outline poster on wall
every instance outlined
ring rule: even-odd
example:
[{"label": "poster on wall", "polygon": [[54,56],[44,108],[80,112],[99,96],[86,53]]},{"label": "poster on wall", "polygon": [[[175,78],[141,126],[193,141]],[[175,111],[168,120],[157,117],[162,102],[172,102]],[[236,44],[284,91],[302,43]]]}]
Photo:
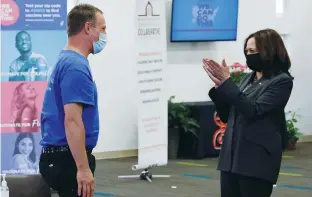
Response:
[{"label": "poster on wall", "polygon": [[65,45],[67,40],[66,29],[67,2],[63,0],[1,0],[1,173],[6,174],[33,174],[38,173],[39,168],[38,164],[41,150],[40,142],[41,138],[40,116],[45,90],[49,76],[57,60],[59,52]]},{"label": "poster on wall", "polygon": [[159,166],[166,165],[168,161],[168,153],[167,146],[168,142],[167,121],[167,100],[164,88],[164,71],[167,57],[166,52],[166,31],[165,8],[165,3],[161,0],[136,0],[136,13],[135,18],[137,31],[135,35],[136,51],[137,84],[138,98],[138,165],[133,165],[133,170],[140,169],[144,169],[150,166]]}]

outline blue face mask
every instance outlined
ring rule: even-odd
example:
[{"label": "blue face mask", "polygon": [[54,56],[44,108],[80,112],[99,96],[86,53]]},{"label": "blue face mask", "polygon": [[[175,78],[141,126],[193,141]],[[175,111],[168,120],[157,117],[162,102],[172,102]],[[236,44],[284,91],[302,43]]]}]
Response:
[{"label": "blue face mask", "polygon": [[93,54],[96,54],[102,51],[105,47],[107,42],[106,36],[107,35],[101,32],[99,34],[99,40],[97,41],[93,41]]}]

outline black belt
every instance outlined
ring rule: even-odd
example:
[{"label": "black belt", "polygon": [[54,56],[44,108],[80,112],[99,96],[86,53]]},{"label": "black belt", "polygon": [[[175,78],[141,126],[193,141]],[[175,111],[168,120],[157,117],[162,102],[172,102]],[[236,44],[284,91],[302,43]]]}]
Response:
[{"label": "black belt", "polygon": [[[64,152],[70,152],[70,148],[67,146],[52,146],[48,147],[42,148],[42,153],[49,154]],[[91,154],[93,149],[91,148],[86,148],[86,152],[89,154]]]}]

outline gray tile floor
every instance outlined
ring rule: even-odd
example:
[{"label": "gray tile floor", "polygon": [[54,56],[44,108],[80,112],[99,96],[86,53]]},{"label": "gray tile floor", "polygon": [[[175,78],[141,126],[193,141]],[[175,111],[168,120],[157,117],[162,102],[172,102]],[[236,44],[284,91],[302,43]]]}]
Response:
[{"label": "gray tile floor", "polygon": [[[184,160],[170,161],[168,166],[153,169],[153,174],[167,174],[173,177],[165,179],[154,179],[152,184],[146,181],[136,180],[121,180],[116,177],[119,175],[135,175],[141,172],[133,172],[130,167],[137,162],[137,158],[126,158],[128,159],[108,160],[97,161],[96,180],[96,191],[95,196],[135,197],[157,197],[161,196],[166,197],[220,197],[219,180],[219,172],[215,170],[217,162],[217,158],[209,158],[202,160],[198,160],[188,161]],[[312,143],[303,143],[298,145],[297,150],[284,153],[283,164],[278,184],[278,186],[274,188],[273,197],[312,197]]]}]

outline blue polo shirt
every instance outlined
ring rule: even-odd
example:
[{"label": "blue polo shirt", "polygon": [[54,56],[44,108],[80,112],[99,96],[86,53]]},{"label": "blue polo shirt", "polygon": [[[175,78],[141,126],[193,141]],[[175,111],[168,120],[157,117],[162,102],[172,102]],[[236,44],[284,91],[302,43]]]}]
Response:
[{"label": "blue polo shirt", "polygon": [[86,146],[92,148],[96,146],[98,139],[99,129],[99,125],[98,102],[96,85],[94,83],[87,58],[71,50],[63,50],[60,54],[58,60],[49,80],[45,94],[41,116],[41,125],[42,137],[41,144],[43,147],[54,146],[64,146],[68,145],[65,132],[64,120],[65,116],[64,109],[64,104],[75,103],[79,103],[83,104],[82,118],[86,133]]}]

